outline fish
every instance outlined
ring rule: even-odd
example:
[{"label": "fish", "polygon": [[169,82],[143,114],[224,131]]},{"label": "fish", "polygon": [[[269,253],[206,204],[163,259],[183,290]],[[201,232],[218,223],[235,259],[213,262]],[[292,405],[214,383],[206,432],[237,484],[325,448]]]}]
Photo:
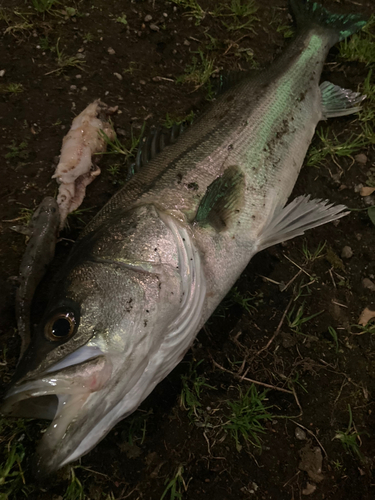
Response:
[{"label": "fish", "polygon": [[29,224],[26,228],[18,226],[11,228],[30,237],[25,252],[21,261],[19,273],[19,285],[16,292],[15,308],[16,312],[18,334],[21,336],[21,342],[20,361],[30,342],[30,313],[32,300],[36,289],[54,256],[60,220],[58,205],[56,200],[52,197],[45,197],[37,208],[33,214]]},{"label": "fish", "polygon": [[84,229],[74,245],[52,291],[49,304],[16,371],[1,408],[1,414],[53,420],[38,445],[34,461],[36,477],[42,478],[89,452],[120,420],[130,415],[183,358],[199,331],[256,253],[270,246],[297,236],[312,228],[347,215],[346,207],[302,196],[287,204],[318,122],[329,117],[344,116],[358,111],[364,96],[326,82],[319,86],[322,68],[330,47],[363,27],[366,22],[361,16],[333,14],[311,0],[291,0],[291,5],[298,26],[295,39],[269,68],[235,84],[218,97],[209,109],[175,141],[164,147],[157,143],[157,134],[149,141],[151,153],[139,158],[137,173],[110,200]]},{"label": "fish", "polygon": [[108,117],[116,112],[118,107],[109,107],[103,102],[97,99],[86,107],[74,120],[68,134],[64,137],[59,162],[52,178],[56,179],[59,184],[57,199],[60,215],[60,230],[64,228],[67,216],[81,205],[86,193],[86,188],[101,172],[95,160],[100,159],[96,155],[106,150],[107,142],[113,140],[115,135],[112,125],[108,121]]}]

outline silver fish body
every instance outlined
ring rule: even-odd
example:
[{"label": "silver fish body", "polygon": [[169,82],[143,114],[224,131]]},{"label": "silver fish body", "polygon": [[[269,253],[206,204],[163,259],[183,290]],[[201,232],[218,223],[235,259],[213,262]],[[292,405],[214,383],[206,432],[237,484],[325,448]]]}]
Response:
[{"label": "silver fish body", "polygon": [[[230,289],[253,255],[263,248],[303,233],[307,229],[342,216],[343,206],[335,207],[302,198],[283,208],[294,186],[317,123],[327,115],[339,114],[323,107],[319,81],[324,61],[331,45],[344,35],[337,29],[314,22],[300,32],[275,65],[253,78],[244,80],[218,98],[209,111],[181,136],[176,143],[167,147],[134,177],[116,194],[87,227],[73,248],[46,312],[15,376],[14,382],[5,399],[2,411],[8,414],[54,418],[38,448],[37,472],[43,474],[51,472],[88,452],[121,419],[132,413],[153,389],[180,361],[201,327]],[[361,99],[354,93],[346,111],[339,105],[340,114],[354,112]],[[351,16],[351,32],[364,25],[358,17]],[[306,15],[294,0],[297,18]],[[314,4],[303,2],[309,15]]]}]

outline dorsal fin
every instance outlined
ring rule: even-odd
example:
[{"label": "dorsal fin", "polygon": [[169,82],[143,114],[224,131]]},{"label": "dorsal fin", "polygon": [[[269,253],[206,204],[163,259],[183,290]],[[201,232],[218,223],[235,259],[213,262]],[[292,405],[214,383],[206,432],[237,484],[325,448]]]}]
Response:
[{"label": "dorsal fin", "polygon": [[243,204],[245,183],[244,180],[244,174],[238,166],[231,166],[224,171],[223,175],[219,177],[209,185],[205,194],[200,203],[195,219],[195,221],[201,224],[209,224],[218,231],[221,231],[228,227],[233,217],[237,216]]},{"label": "dorsal fin", "polygon": [[182,133],[188,125],[185,121],[179,124],[175,124],[170,128],[168,129],[164,127],[157,127],[151,130],[148,135],[141,139],[135,161],[130,167],[133,173],[138,172],[150,161],[154,158],[169,145],[175,143]]}]

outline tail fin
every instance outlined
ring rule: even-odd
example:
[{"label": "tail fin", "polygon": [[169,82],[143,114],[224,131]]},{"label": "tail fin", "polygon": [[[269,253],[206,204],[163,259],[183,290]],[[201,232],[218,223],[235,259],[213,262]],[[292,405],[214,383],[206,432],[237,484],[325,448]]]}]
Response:
[{"label": "tail fin", "polygon": [[308,28],[319,27],[331,32],[332,44],[336,43],[343,40],[347,37],[363,28],[367,22],[362,16],[354,14],[336,14],[329,11],[319,4],[311,0],[290,0],[291,8],[299,28],[310,29]]}]

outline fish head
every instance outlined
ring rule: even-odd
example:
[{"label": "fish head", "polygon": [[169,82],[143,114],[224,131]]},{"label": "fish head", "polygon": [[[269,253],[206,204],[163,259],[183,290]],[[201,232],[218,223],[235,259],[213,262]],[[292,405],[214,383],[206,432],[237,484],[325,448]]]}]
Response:
[{"label": "fish head", "polygon": [[[83,259],[75,264],[57,284],[45,314],[33,333],[30,345],[20,362],[0,410],[4,415],[49,419],[53,420],[40,441],[37,451],[35,474],[41,478],[91,450],[118,420],[135,410],[144,398],[131,395],[136,392],[135,387],[144,373],[150,358],[159,348],[166,330],[175,316],[181,300],[180,276],[171,270],[170,266],[160,266],[156,269],[148,269],[103,259]],[[129,395],[130,402],[125,410],[122,403],[124,396]]]}]

